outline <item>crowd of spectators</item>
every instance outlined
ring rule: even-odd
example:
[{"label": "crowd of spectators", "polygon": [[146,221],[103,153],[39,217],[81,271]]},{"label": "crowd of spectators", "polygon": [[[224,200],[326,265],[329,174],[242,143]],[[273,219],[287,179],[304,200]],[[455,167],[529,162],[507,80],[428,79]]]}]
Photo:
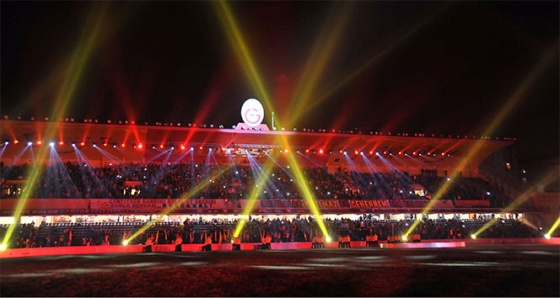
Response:
[{"label": "crowd of spectators", "polygon": [[[242,165],[225,166],[189,163],[185,164],[148,164],[126,163],[97,167],[91,167],[86,164],[68,163],[52,166],[45,166],[32,190],[30,197],[35,198],[178,198],[202,182],[210,182],[195,195],[200,198],[219,199],[240,199],[247,198],[257,180],[251,167]],[[303,172],[316,199],[355,199],[396,200],[425,199],[437,191],[448,178],[439,176],[431,171],[423,171],[418,175],[410,175],[402,171],[363,173],[339,168],[333,173],[328,172],[326,167],[306,167]],[[446,200],[488,200],[493,202],[496,194],[488,183],[479,178],[470,178],[456,177],[441,199]],[[260,196],[263,199],[301,199],[300,191],[296,180],[290,169],[279,167],[274,168]],[[0,198],[18,197],[25,187],[25,183],[29,170],[28,165],[6,167],[0,163]],[[419,185],[428,193],[420,196],[414,188]]]},{"label": "crowd of spectators", "polygon": [[[128,239],[138,231],[142,231],[129,244],[144,244],[148,238],[155,236],[154,244],[173,244],[179,234],[184,244],[203,244],[209,236],[213,243],[228,243],[232,240],[237,221],[207,220],[200,219],[196,220],[185,220],[182,224],[175,222],[159,222],[151,224],[147,229],[142,229],[146,223],[138,222],[98,223],[42,223],[36,227],[34,223],[17,225],[9,246],[15,248],[34,247],[120,245],[124,239]],[[477,237],[481,238],[529,238],[542,237],[542,234],[514,218],[461,220],[457,219],[430,219],[424,218],[411,233],[420,235],[420,239],[466,239],[490,220],[493,224]],[[324,237],[315,218],[302,216],[291,219],[251,218],[246,222],[240,236],[241,241],[245,243],[260,243],[267,235],[272,243],[287,242],[311,242],[315,236]],[[325,218],[324,222],[329,235],[335,241],[340,237],[349,237],[351,241],[365,241],[367,236],[376,235],[380,241],[387,241],[389,236],[405,234],[414,220],[382,220],[374,219],[369,215],[364,215],[356,220],[345,218]],[[4,237],[9,225],[0,225],[0,236]]]}]

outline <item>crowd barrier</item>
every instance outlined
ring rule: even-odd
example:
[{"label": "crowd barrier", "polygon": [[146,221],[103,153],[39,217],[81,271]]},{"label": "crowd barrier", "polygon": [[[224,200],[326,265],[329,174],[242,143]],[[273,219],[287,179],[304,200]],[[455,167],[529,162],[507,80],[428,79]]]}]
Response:
[{"label": "crowd barrier", "polygon": [[[141,253],[143,252],[144,245],[131,245],[74,246],[54,247],[32,248],[19,248],[9,249],[0,252],[0,258],[13,258],[64,255],[99,254],[108,254]],[[410,242],[402,243],[388,243],[385,241],[380,241],[380,248],[443,248],[460,247],[482,245],[506,245],[523,244],[560,245],[560,238],[550,238],[552,239],[538,238],[483,238],[479,239],[435,240],[424,240],[420,243],[414,243]],[[293,250],[312,249],[312,242],[287,242],[283,243],[271,243],[271,250]],[[171,244],[152,245],[152,253],[166,253],[175,252],[175,245]],[[203,244],[182,244],[182,252],[202,252]],[[221,244],[212,244],[212,251],[232,251],[232,243],[223,243]],[[241,250],[260,250],[260,243],[241,243]],[[351,241],[350,248],[366,248],[366,241]],[[338,241],[325,243],[325,249],[338,249]]]}]

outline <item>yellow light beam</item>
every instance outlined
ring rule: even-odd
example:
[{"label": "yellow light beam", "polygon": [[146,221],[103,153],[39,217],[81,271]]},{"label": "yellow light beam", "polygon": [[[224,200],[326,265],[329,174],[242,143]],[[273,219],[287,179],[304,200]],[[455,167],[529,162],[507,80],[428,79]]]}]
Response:
[{"label": "yellow light beam", "polygon": [[[231,168],[231,165],[230,165],[220,170],[215,173],[210,177],[197,185],[188,192],[178,199],[178,203],[171,206],[165,209],[159,214],[160,216],[167,215],[173,211],[178,208],[178,206],[182,204],[198,193],[210,184],[214,180],[223,174],[223,173]],[[156,221],[156,219],[152,219],[152,220],[148,222],[132,235],[128,239],[124,240],[126,244],[131,242],[130,241],[134,239],[151,227]]]},{"label": "yellow light beam", "polygon": [[444,5],[439,9],[403,34],[368,60],[360,64],[360,66],[341,79],[336,81],[334,84],[328,84],[332,87],[315,98],[314,101],[308,103],[308,105],[301,107],[300,114],[302,115],[313,109],[314,107],[322,102],[341,88],[352,81],[365,71],[379,63],[384,57],[392,52],[398,46],[406,41],[431,23],[436,17],[440,15],[454,3],[450,2]]},{"label": "yellow light beam", "polygon": [[[217,4],[217,10],[223,25],[227,31],[227,35],[235,50],[244,68],[246,74],[254,89],[262,99],[267,109],[273,111],[274,109],[271,103],[270,98],[255,64],[252,57],[231,10],[226,1],[219,1]],[[254,206],[251,199],[255,200],[259,192],[259,188],[262,187],[263,183],[258,183],[259,186],[255,186],[251,193],[249,202],[244,209],[244,214],[249,214]],[[267,180],[271,169],[265,166],[265,171],[259,180]],[[306,184],[301,174],[297,179],[300,185]],[[299,169],[297,162],[290,161],[291,165],[294,169]],[[320,215],[317,210],[312,210],[320,222]],[[285,137],[280,135],[287,148],[289,145]],[[243,220],[237,225],[242,227],[244,223]],[[315,200],[312,196],[305,198],[309,200]],[[236,232],[240,233],[240,228],[236,228]],[[322,232],[328,236],[326,229]],[[325,227],[321,222],[320,226]]]},{"label": "yellow light beam", "polygon": [[[327,26],[321,32],[320,36],[315,43],[306,63],[289,108],[290,114],[290,118],[292,122],[299,118],[299,115],[309,103],[314,100],[312,96],[322,75],[336,48],[340,37],[344,30],[351,11],[350,7],[351,1],[343,2],[343,8],[336,7],[336,20],[332,21],[332,17],[327,19]],[[285,124],[290,128],[293,123]]]},{"label": "yellow light beam", "polygon": [[330,236],[324,223],[322,219],[322,215],[317,204],[316,199],[307,182],[307,178],[303,173],[295,157],[294,153],[290,151],[288,154],[288,160],[294,172],[296,178],[298,182],[297,186],[304,198],[310,210],[314,215],[316,219],[319,226],[327,240],[329,243]]},{"label": "yellow light beam", "polygon": [[273,111],[274,110],[270,101],[269,95],[262,79],[259,73],[251,53],[235,19],[232,11],[227,2],[227,1],[220,0],[220,1],[215,2],[218,13],[223,26],[227,30],[226,34],[238,57],[242,65],[246,75],[254,91],[256,91],[258,97],[264,101],[266,109]]},{"label": "yellow light beam", "polygon": [[548,231],[546,234],[546,236],[547,234],[549,238],[551,236],[558,227],[560,224],[560,217],[558,217],[558,218],[552,226]]},{"label": "yellow light beam", "polygon": [[[527,92],[550,63],[556,55],[555,47],[553,47],[545,53],[525,78],[506,103],[496,114],[492,119],[483,133],[484,136],[492,135],[496,129],[519,103],[525,96]],[[467,156],[461,160],[461,161],[453,171],[450,176],[450,180],[445,181],[443,185],[438,189],[430,202],[422,211],[422,215],[427,214],[432,208],[435,203],[444,195],[451,185],[462,169],[466,167],[469,161],[483,146],[488,141],[480,139],[475,141],[467,153]],[[405,235],[408,236],[418,225],[424,216],[420,217],[410,226]]]},{"label": "yellow light beam", "polygon": [[[557,169],[552,169],[547,173],[536,183],[524,192],[509,205],[507,207],[500,211],[500,213],[507,213],[511,212],[520,205],[529,199],[539,186],[540,185],[548,185],[554,181],[558,179],[559,174]],[[478,230],[472,234],[476,237],[484,231],[493,225],[499,219],[495,218],[485,224]]]},{"label": "yellow light beam", "polygon": [[[66,112],[78,83],[82,76],[84,69],[100,33],[103,23],[107,4],[104,1],[99,6],[95,5],[90,14],[71,58],[58,93],[55,99],[55,103],[51,115],[51,119],[57,121],[63,117]],[[3,244],[6,245],[11,237],[16,225],[20,220],[22,212],[26,204],[27,200],[33,193],[36,184],[42,171],[42,165],[47,160],[50,147],[44,145],[39,147],[36,161],[32,166],[27,179],[26,185],[18,201],[14,214],[14,223],[10,225],[3,240]],[[58,127],[58,123],[54,122],[48,122],[45,133],[43,137],[46,140],[51,140],[56,138],[56,134]]]},{"label": "yellow light beam", "polygon": [[[260,195],[268,180],[273,169],[274,163],[272,159],[268,159],[264,166],[262,171],[259,175],[249,195],[247,203],[245,207],[242,211],[243,216],[249,216],[252,212],[256,203],[258,200]],[[238,223],[233,234],[234,238],[239,236],[242,231],[246,221],[245,219],[241,219]],[[279,153],[275,153],[276,155]]]}]

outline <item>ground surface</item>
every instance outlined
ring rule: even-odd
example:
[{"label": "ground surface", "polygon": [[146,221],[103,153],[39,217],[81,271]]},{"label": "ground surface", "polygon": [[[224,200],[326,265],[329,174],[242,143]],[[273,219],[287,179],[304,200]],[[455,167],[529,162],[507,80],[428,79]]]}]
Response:
[{"label": "ground surface", "polygon": [[462,248],[430,249],[330,249],[275,251],[230,251],[163,253],[79,255],[0,259],[0,296],[251,296],[478,296],[560,296],[560,247],[535,245],[491,245]]}]

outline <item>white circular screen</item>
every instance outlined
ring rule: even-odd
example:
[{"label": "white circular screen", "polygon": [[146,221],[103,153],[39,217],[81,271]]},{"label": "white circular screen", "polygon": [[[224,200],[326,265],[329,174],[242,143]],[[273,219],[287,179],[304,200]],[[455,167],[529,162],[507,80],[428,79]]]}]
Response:
[{"label": "white circular screen", "polygon": [[264,115],[264,110],[262,105],[257,99],[251,98],[245,101],[241,109],[241,114],[243,121],[247,126],[251,127],[255,127],[259,125],[263,121]]}]

